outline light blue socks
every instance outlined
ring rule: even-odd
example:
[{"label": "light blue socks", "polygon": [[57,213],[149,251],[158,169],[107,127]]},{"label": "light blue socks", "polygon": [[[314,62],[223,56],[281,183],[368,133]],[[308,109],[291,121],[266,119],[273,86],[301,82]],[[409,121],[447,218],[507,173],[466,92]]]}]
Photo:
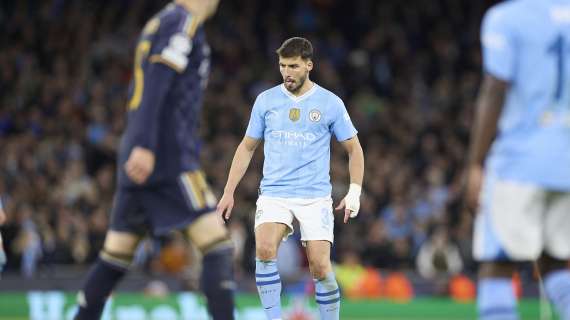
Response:
[{"label": "light blue socks", "polygon": [[513,287],[511,278],[485,278],[480,280],[478,286],[477,303],[479,318],[479,320],[518,320],[517,303]]},{"label": "light blue socks", "polygon": [[280,298],[282,285],[277,266],[276,260],[267,260],[263,261],[256,258],[256,269],[255,274],[258,291],[262,305],[269,320],[281,319],[281,303]]},{"label": "light blue socks", "polygon": [[315,291],[316,301],[319,307],[320,315],[322,320],[338,320],[340,313],[340,293],[338,285],[333,272],[329,272],[324,279],[319,280],[315,279]]},{"label": "light blue socks", "polygon": [[561,320],[570,320],[570,270],[559,270],[548,273],[545,277],[545,289],[548,296],[550,300],[556,308],[559,314]]}]

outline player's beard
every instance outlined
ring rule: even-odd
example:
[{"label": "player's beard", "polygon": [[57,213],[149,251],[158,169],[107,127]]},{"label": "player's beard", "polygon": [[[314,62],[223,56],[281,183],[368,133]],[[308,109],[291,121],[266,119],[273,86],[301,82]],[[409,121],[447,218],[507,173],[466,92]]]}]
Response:
[{"label": "player's beard", "polygon": [[285,86],[288,91],[294,94],[297,94],[300,90],[303,85],[307,79],[307,77],[308,73],[305,73],[305,74],[298,79],[299,80],[294,80],[295,82],[291,85],[293,86],[288,86],[286,80],[285,82]]}]

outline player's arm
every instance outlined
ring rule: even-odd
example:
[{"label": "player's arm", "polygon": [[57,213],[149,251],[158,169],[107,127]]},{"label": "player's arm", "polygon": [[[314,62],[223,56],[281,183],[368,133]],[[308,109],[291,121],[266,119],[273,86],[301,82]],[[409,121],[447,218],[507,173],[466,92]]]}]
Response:
[{"label": "player's arm", "polygon": [[503,108],[506,92],[508,87],[508,83],[497,78],[487,73],[485,76],[477,99],[474,123],[471,133],[471,138],[469,150],[469,165],[482,166],[496,134],[498,121]]},{"label": "player's arm", "polygon": [[[125,165],[126,174],[135,182],[142,185],[154,171],[155,157],[160,129],[160,116],[164,103],[165,98],[177,74],[185,71],[188,61],[188,55],[191,50],[191,33],[184,30],[159,30],[154,44],[149,40],[141,40],[138,45],[135,56],[135,81],[133,94],[129,103],[129,109],[135,113],[129,119],[129,130],[133,130],[135,145]],[[146,62],[146,69],[142,69],[142,61]]]},{"label": "player's arm", "polygon": [[357,216],[360,206],[360,197],[362,185],[364,168],[364,160],[363,151],[357,136],[357,131],[353,124],[342,100],[335,96],[330,102],[332,118],[330,125],[330,130],[341,144],[348,154],[349,160],[350,186],[347,194],[335,209],[344,211],[344,222],[347,223],[349,217],[353,218]]},{"label": "player's arm", "polygon": [[483,59],[484,77],[477,100],[473,127],[471,133],[467,167],[467,185],[466,196],[467,204],[472,210],[476,208],[483,177],[483,164],[497,132],[498,123],[503,107],[507,90],[514,76],[517,63],[516,29],[512,24],[512,19],[499,9],[491,9],[486,14],[481,25],[481,43]]},{"label": "player's arm", "polygon": [[508,88],[508,83],[486,73],[476,102],[475,120],[472,128],[470,142],[468,157],[468,182],[467,196],[468,203],[471,208],[476,208],[478,196],[482,181],[483,164],[497,132],[498,121],[503,108],[506,92]]},{"label": "player's arm", "polygon": [[237,186],[243,177],[260,142],[261,140],[245,136],[238,146],[233,158],[226,185],[224,189],[224,193],[217,207],[217,213],[222,216],[225,220],[229,219],[234,205],[234,198],[233,196]]},{"label": "player's arm", "polygon": [[364,171],[364,159],[363,150],[357,136],[356,135],[348,140],[341,141],[341,144],[347,153],[349,160],[349,165],[350,183],[349,190],[346,196],[336,208],[338,210],[344,209],[345,213],[344,219],[344,223],[348,222],[349,217],[355,218],[358,213],[360,205],[360,197],[362,186]]},{"label": "player's arm", "polygon": [[150,89],[145,90],[137,115],[131,119],[132,123],[131,126],[135,133],[136,145],[131,152],[129,157],[125,165],[126,172],[133,181],[139,184],[144,183],[154,170],[155,156],[159,131],[159,117],[163,102],[169,88],[174,77],[175,71],[164,64],[152,63],[149,68],[146,75],[145,86]]},{"label": "player's arm", "polygon": [[225,220],[229,220],[234,204],[234,199],[233,195],[237,186],[241,180],[247,169],[254,153],[264,135],[265,127],[265,110],[266,98],[264,93],[260,93],[254,103],[245,136],[239,145],[235,153],[231,166],[226,185],[224,189],[224,193],[217,207],[217,213]]}]

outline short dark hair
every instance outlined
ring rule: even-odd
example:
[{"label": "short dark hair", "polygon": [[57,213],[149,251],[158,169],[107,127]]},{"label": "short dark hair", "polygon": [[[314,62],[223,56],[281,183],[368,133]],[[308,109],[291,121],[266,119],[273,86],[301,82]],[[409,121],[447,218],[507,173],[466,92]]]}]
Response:
[{"label": "short dark hair", "polygon": [[300,37],[294,37],[286,40],[283,43],[276,51],[279,57],[287,58],[300,57],[305,60],[312,59],[313,55],[313,47],[310,41],[304,38]]}]

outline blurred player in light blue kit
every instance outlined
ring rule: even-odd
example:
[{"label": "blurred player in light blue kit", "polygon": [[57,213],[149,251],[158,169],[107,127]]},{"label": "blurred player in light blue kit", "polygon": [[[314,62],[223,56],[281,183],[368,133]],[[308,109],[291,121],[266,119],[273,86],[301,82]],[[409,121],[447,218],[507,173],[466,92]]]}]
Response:
[{"label": "blurred player in light blue kit", "polygon": [[277,51],[279,58],[279,67],[284,83],[262,92],[255,101],[246,133],[234,156],[224,194],[218,205],[218,213],[229,219],[234,203],[233,193],[243,176],[260,141],[264,140],[264,167],[255,219],[256,261],[256,281],[260,298],[268,319],[281,319],[281,282],[276,262],[277,250],[281,240],[293,232],[293,218],[298,220],[301,231],[301,239],[306,246],[310,270],[315,282],[316,299],[322,320],[339,319],[340,303],[340,294],[330,261],[330,251],[333,240],[334,217],[332,210],[330,172],[330,141],[333,133],[349,155],[350,188],[347,194],[337,208],[344,211],[344,222],[358,214],[364,164],[363,152],[354,127],[341,99],[309,79],[309,73],[313,67],[311,42],[303,38],[290,38]]},{"label": "blurred player in light blue kit", "polygon": [[570,273],[566,263],[570,256],[570,0],[520,0],[505,2],[492,7],[486,14],[483,21],[481,35],[485,76],[478,99],[476,119],[473,129],[469,159],[467,196],[469,204],[478,211],[475,223],[474,257],[481,262],[479,273],[478,306],[480,319],[518,319],[516,300],[510,281],[517,261],[537,261],[545,282],[546,294],[557,309],[562,319],[570,320]]}]

